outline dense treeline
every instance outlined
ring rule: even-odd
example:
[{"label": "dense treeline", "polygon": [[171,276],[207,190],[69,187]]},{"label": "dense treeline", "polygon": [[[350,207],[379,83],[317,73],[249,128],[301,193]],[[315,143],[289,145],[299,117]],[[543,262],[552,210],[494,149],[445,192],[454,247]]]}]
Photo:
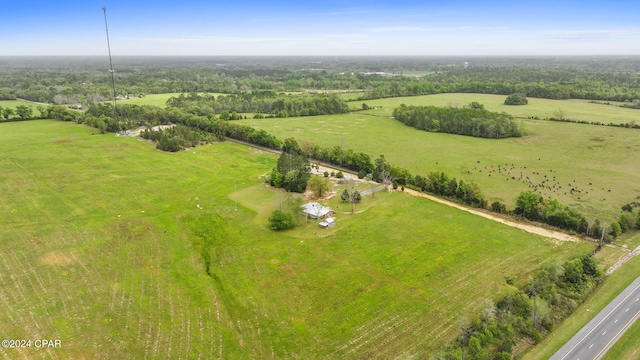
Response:
[{"label": "dense treeline", "polygon": [[209,144],[214,142],[223,140],[222,137],[212,133],[183,125],[176,125],[178,126],[162,129],[153,130],[151,129],[146,129],[139,134],[143,138],[152,140],[156,142],[156,148],[165,151],[174,152],[204,144]]},{"label": "dense treeline", "polygon": [[[606,243],[610,242],[628,230],[640,229],[640,213],[636,214],[632,212],[635,207],[635,203],[631,203],[622,207],[622,212],[619,217],[618,221],[614,221],[609,224],[601,224],[599,218],[590,223],[583,214],[561,203],[556,199],[545,199],[539,194],[533,191],[527,191],[519,194],[516,200],[516,206],[514,213],[532,221],[542,222],[562,229],[571,231],[591,237],[599,239]],[[503,212],[504,207],[494,203],[491,209],[497,212]]]},{"label": "dense treeline", "polygon": [[[339,90],[362,91],[360,100],[389,97],[459,92],[509,95],[515,93],[522,93],[530,97],[558,99],[578,98],[585,99],[630,102],[640,99],[640,74],[637,60],[606,60],[596,61],[580,59],[553,60],[533,59],[529,62],[517,59],[478,59],[475,66],[462,68],[435,58],[391,59],[380,58],[366,59],[335,58],[321,62],[321,69],[309,68],[310,59],[261,59],[257,62],[247,58],[228,58],[220,63],[213,59],[137,59],[133,58],[116,64],[117,93],[134,95],[175,92],[206,92],[240,94],[258,90],[285,91],[304,91]],[[8,99],[19,98],[55,104],[81,103],[85,105],[112,98],[109,73],[103,59],[70,58],[45,61],[41,63],[31,58],[32,65],[18,60],[0,59],[0,96]],[[401,75],[405,69],[424,74],[420,77]],[[465,60],[457,59],[444,60],[453,62]]]},{"label": "dense treeline", "polygon": [[335,94],[313,94],[289,95],[266,90],[255,91],[237,94],[215,96],[206,94],[191,93],[187,94],[183,93],[176,97],[172,97],[167,101],[167,105],[172,107],[181,108],[193,114],[199,115],[229,113],[255,113],[270,114],[276,117],[305,116],[336,114],[348,112],[348,105]]},{"label": "dense treeline", "polygon": [[391,81],[374,87],[372,91],[362,95],[361,100],[389,97],[422,95],[442,93],[475,93],[508,95],[516,93],[524,94],[529,97],[556,99],[568,99],[572,98],[629,102],[640,98],[640,75],[636,72],[623,72],[607,70],[593,71],[584,71],[572,69],[554,68],[506,67],[481,67],[453,70],[418,79],[404,79],[404,81]]},{"label": "dense treeline", "polygon": [[447,197],[462,203],[481,208],[486,208],[487,202],[479,188],[475,183],[462,180],[457,181],[455,177],[452,178],[444,172],[431,172],[425,177],[418,175],[414,177],[407,176],[407,184],[409,188],[435,194],[440,196]]},{"label": "dense treeline", "polygon": [[538,343],[542,338],[581,304],[602,278],[602,270],[598,269],[592,254],[585,254],[562,264],[549,264],[535,272],[528,283],[520,288],[509,285],[495,300],[488,300],[480,315],[468,324],[464,324],[459,335],[449,349],[438,355],[436,359],[465,359],[506,360],[518,355],[516,344],[524,342]]},{"label": "dense treeline", "polygon": [[455,134],[487,138],[495,138],[518,137],[522,136],[522,130],[516,123],[511,115],[504,113],[491,112],[483,108],[481,104],[471,104],[463,108],[426,106],[407,106],[404,104],[393,110],[393,117],[407,125],[420,130]]},{"label": "dense treeline", "polygon": [[575,120],[568,119],[564,118],[560,119],[552,117],[550,118],[546,118],[546,120],[560,122],[583,124],[602,126],[617,127],[636,129],[640,129],[640,123],[636,123],[635,121],[631,121],[626,123],[615,123],[611,122],[609,123],[605,123],[597,121]]}]

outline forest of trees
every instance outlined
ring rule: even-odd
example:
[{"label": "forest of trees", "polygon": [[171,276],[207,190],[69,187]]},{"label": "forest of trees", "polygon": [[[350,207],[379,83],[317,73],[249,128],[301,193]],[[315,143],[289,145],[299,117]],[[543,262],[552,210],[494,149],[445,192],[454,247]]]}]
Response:
[{"label": "forest of trees", "polygon": [[[524,60],[513,58],[476,59],[472,67],[454,66],[467,60],[459,58],[442,59],[426,58],[396,59],[383,57],[322,59],[323,69],[308,69],[312,58],[275,59],[255,58],[174,58],[140,59],[133,57],[120,59],[116,67],[117,93],[137,96],[142,94],[207,92],[214,93],[241,94],[262,90],[282,92],[336,90],[359,91],[360,100],[390,97],[459,92],[508,95],[519,92],[529,97],[557,99],[576,98],[594,100],[633,102],[640,100],[640,71],[636,62],[622,58],[580,59],[573,58]],[[111,80],[103,58],[72,58],[46,59],[0,59],[0,99],[22,99],[53,104],[78,103],[85,105],[112,98]],[[403,76],[403,70],[420,71],[422,76]],[[375,71],[387,71],[396,76],[377,75]]]},{"label": "forest of trees", "polygon": [[[194,92],[187,94],[183,93],[176,97],[170,98],[167,102],[168,106],[183,109],[190,113],[197,115],[204,115],[228,113],[253,113],[270,114],[275,117],[283,118],[287,117],[323,115],[344,113],[348,112],[348,106],[346,102],[334,94],[300,94],[290,95],[279,93],[269,90],[255,90],[251,92],[217,96],[204,94],[200,95]],[[220,116],[226,120],[233,120],[238,117]]]},{"label": "forest of trees", "polygon": [[393,117],[397,120],[402,122],[406,125],[411,126],[417,129],[434,132],[440,132],[486,138],[497,138],[518,137],[522,136],[522,131],[511,115],[504,113],[491,112],[484,109],[481,104],[473,103],[463,108],[447,107],[423,106],[407,106],[403,104],[393,111]]}]

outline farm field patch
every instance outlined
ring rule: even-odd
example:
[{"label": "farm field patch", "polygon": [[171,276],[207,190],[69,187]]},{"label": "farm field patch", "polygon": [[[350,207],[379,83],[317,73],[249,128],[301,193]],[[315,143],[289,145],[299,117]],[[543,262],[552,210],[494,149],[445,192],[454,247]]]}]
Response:
[{"label": "farm field patch", "polygon": [[270,132],[280,138],[293,137],[328,147],[339,146],[367,153],[374,159],[383,154],[390,163],[409,169],[412,173],[425,175],[433,171],[442,171],[459,179],[476,182],[490,202],[499,200],[513,209],[516,196],[522,191],[530,190],[534,186],[545,198],[552,197],[586,214],[588,218],[609,221],[617,219],[621,206],[635,200],[640,193],[640,172],[638,130],[536,120],[520,120],[527,135],[520,138],[498,139],[486,139],[416,130],[390,118],[357,112],[349,114],[279,119],[241,120],[241,123]]},{"label": "farm field patch", "polygon": [[[40,114],[37,108],[38,105],[34,103],[28,101],[20,100],[0,100],[0,107],[13,109],[15,111],[16,107],[22,105],[32,107],[34,116],[39,116]],[[9,118],[14,118],[18,116],[14,114]]]},{"label": "farm field patch", "polygon": [[[159,107],[164,108],[168,99],[172,97],[176,97],[180,95],[180,93],[163,93],[161,94],[147,94],[141,97],[134,97],[126,99],[117,100],[118,105],[119,104],[146,105],[150,105]],[[215,96],[224,95],[218,93],[208,93]]]},{"label": "farm field patch", "polygon": [[61,340],[64,347],[36,352],[31,349],[0,349],[2,357],[183,358],[199,355],[224,358],[385,358],[404,355],[426,356],[457,335],[459,317],[474,316],[486,300],[502,290],[506,277],[516,277],[516,283],[526,282],[528,274],[548,261],[560,261],[592,249],[592,243],[558,243],[439,204],[397,192],[378,192],[374,198],[367,197],[352,216],[336,196],[326,202],[337,210],[337,226],[326,233],[311,221],[290,232],[276,233],[268,229],[266,217],[278,204],[280,193],[264,185],[260,175],[270,172],[277,159],[273,155],[232,143],[219,143],[173,154],[162,153],[136,138],[93,135],[90,128],[69,123],[39,120],[0,124],[0,200],[0,270],[13,276],[4,278],[0,318],[6,338],[26,338],[38,336]]},{"label": "farm field patch", "polygon": [[528,98],[529,104],[520,106],[504,105],[506,95],[498,95],[462,93],[441,94],[359,101],[349,102],[350,109],[362,109],[362,102],[366,103],[370,107],[380,107],[376,109],[366,110],[365,113],[386,116],[391,116],[394,108],[398,107],[402,104],[420,106],[454,106],[461,107],[475,101],[485,105],[486,110],[498,112],[505,112],[519,118],[558,118],[558,109],[562,110],[562,115],[567,119],[580,121],[622,124],[631,122],[640,123],[640,110],[619,107],[620,103],[610,102],[611,105],[605,105],[603,101],[592,103],[588,100],[577,99],[559,100],[532,98]]}]

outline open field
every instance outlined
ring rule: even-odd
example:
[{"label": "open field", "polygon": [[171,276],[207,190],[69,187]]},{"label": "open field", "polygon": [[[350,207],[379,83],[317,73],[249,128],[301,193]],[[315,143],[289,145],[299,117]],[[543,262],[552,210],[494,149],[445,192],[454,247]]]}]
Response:
[{"label": "open field", "polygon": [[529,182],[536,185],[548,181],[540,192],[545,198],[552,197],[583,212],[591,219],[598,217],[608,222],[617,219],[621,206],[635,200],[640,194],[640,134],[639,130],[535,120],[520,120],[528,136],[498,140],[420,131],[388,118],[358,113],[353,114],[279,119],[241,120],[241,123],[265,130],[281,138],[292,137],[317,143],[325,147],[341,146],[364,152],[374,158],[383,153],[390,163],[409,169],[412,173],[425,175],[432,171],[442,171],[459,179],[476,182],[490,201],[500,201],[511,207],[515,207],[515,198],[522,191],[529,190]]},{"label": "open field", "polygon": [[147,94],[142,97],[135,97],[127,99],[117,100],[117,103],[123,104],[142,105],[148,105],[157,106],[162,108],[166,107],[166,101],[171,97],[180,95],[180,93],[164,93],[162,94]]},{"label": "open field", "polygon": [[[142,105],[150,105],[159,107],[163,108],[166,107],[166,101],[172,97],[176,97],[180,95],[180,93],[165,93],[161,94],[147,94],[142,97],[135,97],[127,99],[118,100],[117,103],[125,104]],[[224,94],[216,93],[210,93],[211,95],[218,96]]]},{"label": "open field", "polygon": [[[519,118],[537,118],[541,119],[557,117],[556,111],[561,108],[565,118],[570,120],[621,124],[631,122],[640,123],[640,110],[619,107],[619,103],[611,102],[612,105],[591,103],[587,100],[574,99],[564,100],[557,100],[534,98],[528,98],[529,102],[527,105],[519,106],[504,105],[505,95],[454,93],[448,94],[440,94],[409,97],[401,97],[364,101],[368,106],[382,108],[367,110],[365,113],[383,116],[391,116],[393,109],[403,104],[421,106],[457,106],[461,107],[471,102],[476,101],[484,105],[487,110],[498,112],[505,112]],[[349,104],[350,108],[357,110],[361,110],[363,101],[355,101]]]},{"label": "open field", "polygon": [[[22,100],[0,100],[0,107],[5,108],[10,108],[15,110],[16,107],[20,105],[25,105],[31,107],[35,116],[39,116],[40,115],[37,109],[37,104],[30,102]],[[10,118],[14,118],[18,116],[14,115]]]},{"label": "open field", "polygon": [[134,138],[92,134],[88,127],[51,120],[0,124],[0,269],[2,273],[0,301],[4,338],[22,339],[37,338],[61,339],[62,349],[0,349],[0,357],[13,358],[306,358],[354,358],[425,357],[457,334],[458,319],[472,316],[503,288],[505,277],[517,277],[517,283],[525,282],[529,273],[543,263],[565,259],[593,248],[590,243],[557,243],[431,201],[402,194],[380,192],[357,207],[358,215],[350,216],[337,196],[327,202],[337,210],[337,227],[323,232],[313,221],[285,234],[269,231],[266,219],[281,199],[281,193],[265,186],[259,177],[273,168],[276,157],[238,144],[222,143],[173,154],[165,154]]}]

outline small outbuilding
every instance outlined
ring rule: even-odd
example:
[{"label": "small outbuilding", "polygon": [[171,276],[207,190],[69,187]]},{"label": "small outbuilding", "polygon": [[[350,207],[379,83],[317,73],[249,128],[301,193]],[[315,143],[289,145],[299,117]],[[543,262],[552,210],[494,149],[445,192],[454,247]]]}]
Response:
[{"label": "small outbuilding", "polygon": [[319,223],[319,226],[326,229],[329,228],[333,227],[335,226],[335,222],[334,218],[330,217],[328,217]]},{"label": "small outbuilding", "polygon": [[334,212],[331,208],[322,205],[316,202],[310,202],[302,206],[302,211],[304,215],[308,218],[317,219],[321,219],[333,216]]}]

